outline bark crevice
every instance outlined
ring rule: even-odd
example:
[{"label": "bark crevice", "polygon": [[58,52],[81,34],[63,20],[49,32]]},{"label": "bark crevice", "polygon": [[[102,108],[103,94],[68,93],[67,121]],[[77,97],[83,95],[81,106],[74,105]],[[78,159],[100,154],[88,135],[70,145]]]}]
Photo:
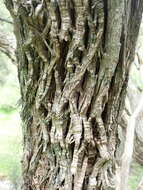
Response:
[{"label": "bark crevice", "polygon": [[[127,55],[134,52],[134,48],[137,35],[131,40],[129,29],[134,30],[130,18],[135,15],[132,10],[129,18],[125,17],[125,13],[131,9],[132,4],[125,10],[125,0],[108,0],[108,2],[101,0],[74,0],[70,1],[66,0],[49,0],[35,1],[19,1],[18,6],[9,4],[10,0],[6,0],[7,6],[13,16],[15,27],[15,32],[17,39],[17,49],[19,80],[21,85],[22,105],[22,117],[24,124],[24,141],[23,174],[24,181],[23,190],[28,190],[32,189],[41,190],[100,190],[115,189],[115,167],[116,159],[115,155],[118,147],[118,124],[121,116],[126,88],[126,82],[131,60]],[[124,40],[121,39],[126,35]]]}]

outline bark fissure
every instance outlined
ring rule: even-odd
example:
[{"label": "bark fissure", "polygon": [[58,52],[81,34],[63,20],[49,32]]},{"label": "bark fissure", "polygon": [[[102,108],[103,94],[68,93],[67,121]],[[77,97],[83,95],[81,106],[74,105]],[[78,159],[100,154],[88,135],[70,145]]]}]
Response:
[{"label": "bark fissure", "polygon": [[[130,18],[135,15],[133,2],[126,8],[125,0],[108,0],[108,2],[101,0],[41,0],[33,1],[21,0],[16,4],[6,0],[7,6],[13,17],[15,28],[15,32],[17,39],[17,54],[19,78],[21,86],[22,104],[22,112],[24,140],[23,175],[23,190],[28,190],[32,189],[39,190],[106,190],[115,189],[115,176],[116,150],[118,147],[118,122],[119,122],[123,105],[126,87],[126,79],[128,74],[129,68],[130,57],[126,56],[133,54],[137,35],[131,40],[129,29],[133,30],[134,22],[132,25]],[[131,9],[129,19],[124,15]],[[142,16],[136,13],[140,21]],[[143,4],[138,0],[142,8]],[[139,30],[139,22],[136,30]]]}]

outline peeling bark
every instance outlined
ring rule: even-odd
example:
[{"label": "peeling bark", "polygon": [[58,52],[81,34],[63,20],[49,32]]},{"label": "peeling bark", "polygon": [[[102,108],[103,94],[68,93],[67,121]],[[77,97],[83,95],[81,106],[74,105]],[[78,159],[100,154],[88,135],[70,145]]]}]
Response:
[{"label": "peeling bark", "polygon": [[20,0],[18,1],[6,0],[6,5],[12,15],[15,28],[15,33],[17,40],[17,53],[18,71],[21,90],[22,104],[22,110],[21,114],[23,122],[24,152],[22,161],[23,175],[23,190],[108,190],[115,189],[115,177],[118,145],[119,147],[118,126],[124,105],[129,68],[134,56],[135,46],[142,14],[143,4],[142,0],[110,0],[106,1],[100,0],[29,0]]}]

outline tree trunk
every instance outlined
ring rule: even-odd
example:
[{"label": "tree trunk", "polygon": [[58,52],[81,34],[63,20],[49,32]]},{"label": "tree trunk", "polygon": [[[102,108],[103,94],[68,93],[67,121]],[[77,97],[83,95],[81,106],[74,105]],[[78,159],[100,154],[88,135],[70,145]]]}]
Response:
[{"label": "tree trunk", "polygon": [[22,162],[24,184],[22,190],[110,190],[115,188],[116,159],[119,159],[118,150],[119,143],[118,126],[123,108],[130,65],[133,59],[141,18],[143,6],[143,0],[107,0],[40,0],[20,0],[16,2],[15,0],[6,0],[6,5],[13,17],[17,42],[17,51],[18,71],[21,90],[22,106],[22,110],[21,114],[23,122],[24,152]]},{"label": "tree trunk", "polygon": [[124,152],[122,156],[122,164],[120,174],[120,183],[119,188],[116,189],[118,190],[127,190],[128,188],[128,180],[130,165],[132,159],[133,149],[134,141],[135,127],[137,124],[137,122],[136,122],[140,112],[141,112],[143,105],[143,95],[142,95],[138,102],[136,109],[134,111],[130,117],[128,121],[127,129],[126,134],[126,138]]},{"label": "tree trunk", "polygon": [[[133,153],[133,157],[139,164],[143,165],[143,133],[142,122],[143,124],[143,107],[142,107],[136,118],[136,122],[134,138],[134,144]],[[131,107],[131,111],[129,116],[128,112],[129,114],[129,110],[127,108],[126,111],[126,115],[128,119],[126,120],[130,120],[130,118],[133,113],[136,109],[139,102],[142,96],[142,92],[140,91],[138,86],[134,86],[136,85],[134,83],[130,81],[128,88],[128,100]],[[125,128],[127,127],[125,126],[124,126]],[[142,69],[141,67],[140,69]]]}]

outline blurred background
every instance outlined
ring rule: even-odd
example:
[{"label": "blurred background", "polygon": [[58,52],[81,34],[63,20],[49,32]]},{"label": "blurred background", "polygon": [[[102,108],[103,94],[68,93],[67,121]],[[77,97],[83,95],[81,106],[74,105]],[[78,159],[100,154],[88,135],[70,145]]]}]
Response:
[{"label": "blurred background", "polygon": [[[19,98],[20,100],[19,86],[17,74],[17,70],[16,66],[5,54],[1,52],[4,49],[0,48],[0,101],[0,190],[18,190],[20,185],[21,175],[21,171],[20,164],[22,148],[22,136],[21,123],[19,113],[20,107],[18,104]],[[4,21],[0,20],[0,36],[6,36],[9,40],[8,42],[10,46],[15,46],[14,39],[12,24],[10,24]],[[9,14],[4,5],[2,0],[0,0],[0,18],[6,19],[10,22],[12,20]],[[0,42],[1,45],[1,39]]]},{"label": "blurred background", "polygon": [[[6,56],[6,52],[4,52],[4,49],[0,47],[0,186],[0,190],[19,190],[21,182],[21,170],[20,163],[22,151],[22,130],[20,118],[19,114],[20,110],[20,96],[18,79],[17,74],[17,70],[15,62],[12,56],[10,57]],[[138,103],[143,91],[143,24],[142,22],[140,33],[136,50],[136,57],[134,63],[132,63],[128,91],[127,101],[132,109],[131,112],[135,111],[135,108]],[[135,139],[134,152],[130,170],[129,181],[129,190],[135,190],[138,184],[143,176],[143,131],[142,127],[143,119],[143,109],[138,118],[137,125],[135,132]],[[15,47],[15,40],[14,38],[12,25],[8,21],[13,22],[9,14],[4,5],[2,0],[0,0],[0,38],[6,41],[11,48],[12,52]],[[126,134],[126,126],[123,126],[125,132]],[[130,110],[126,110],[126,114]],[[2,20],[6,18],[6,21]],[[1,39],[0,41],[0,45],[1,47]]]}]

